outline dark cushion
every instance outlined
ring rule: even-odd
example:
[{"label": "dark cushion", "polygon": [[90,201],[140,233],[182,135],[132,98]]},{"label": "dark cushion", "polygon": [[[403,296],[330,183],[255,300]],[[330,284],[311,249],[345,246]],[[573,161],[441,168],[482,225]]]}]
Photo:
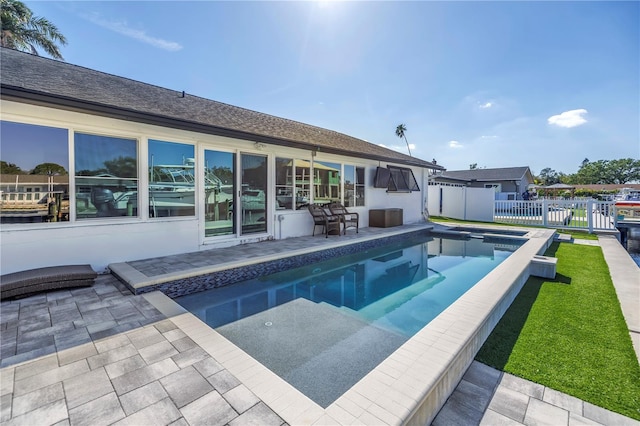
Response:
[{"label": "dark cushion", "polygon": [[93,285],[97,274],[89,265],[63,265],[65,266],[46,267],[23,271],[0,276],[0,299],[3,300],[7,298],[30,294],[44,291],[65,288],[89,286]]}]

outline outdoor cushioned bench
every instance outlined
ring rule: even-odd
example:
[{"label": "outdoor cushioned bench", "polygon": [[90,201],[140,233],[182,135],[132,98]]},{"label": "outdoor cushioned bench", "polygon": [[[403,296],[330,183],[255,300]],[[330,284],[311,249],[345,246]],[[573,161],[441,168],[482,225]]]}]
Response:
[{"label": "outdoor cushioned bench", "polygon": [[0,300],[4,300],[12,297],[25,296],[44,291],[68,288],[92,286],[98,274],[88,265],[65,265],[63,266],[45,267],[8,274],[0,276]]}]

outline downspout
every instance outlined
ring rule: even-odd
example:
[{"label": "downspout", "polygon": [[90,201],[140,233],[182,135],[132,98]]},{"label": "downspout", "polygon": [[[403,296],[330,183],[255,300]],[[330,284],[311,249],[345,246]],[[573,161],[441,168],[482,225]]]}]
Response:
[{"label": "downspout", "polygon": [[429,221],[428,200],[429,177],[429,169],[423,169],[423,175],[427,174],[425,175],[423,179],[424,188],[423,203],[423,209],[422,213],[423,217],[427,222]]}]

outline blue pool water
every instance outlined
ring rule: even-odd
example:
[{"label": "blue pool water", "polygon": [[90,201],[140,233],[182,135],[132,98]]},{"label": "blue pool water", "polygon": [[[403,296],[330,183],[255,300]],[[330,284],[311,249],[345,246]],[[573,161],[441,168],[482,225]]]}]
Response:
[{"label": "blue pool water", "polygon": [[444,238],[423,235],[385,246],[228,286],[177,298],[177,302],[320,405],[325,408],[451,304],[519,247],[522,242],[518,240]]}]

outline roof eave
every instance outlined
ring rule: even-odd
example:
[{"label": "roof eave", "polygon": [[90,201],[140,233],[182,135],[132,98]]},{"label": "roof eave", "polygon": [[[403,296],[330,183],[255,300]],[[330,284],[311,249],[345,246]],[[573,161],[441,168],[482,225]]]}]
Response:
[{"label": "roof eave", "polygon": [[[318,150],[318,146],[314,144],[262,135],[189,121],[92,102],[85,101],[67,97],[34,91],[19,87],[2,84],[0,92],[1,99],[18,101],[43,106],[56,106],[70,111],[94,114],[106,117],[123,120],[167,127],[213,135],[301,149]],[[446,170],[442,167],[422,160],[400,159],[362,152],[359,156],[363,158],[436,170]],[[322,146],[319,150],[332,154],[353,156],[355,152]]]}]

